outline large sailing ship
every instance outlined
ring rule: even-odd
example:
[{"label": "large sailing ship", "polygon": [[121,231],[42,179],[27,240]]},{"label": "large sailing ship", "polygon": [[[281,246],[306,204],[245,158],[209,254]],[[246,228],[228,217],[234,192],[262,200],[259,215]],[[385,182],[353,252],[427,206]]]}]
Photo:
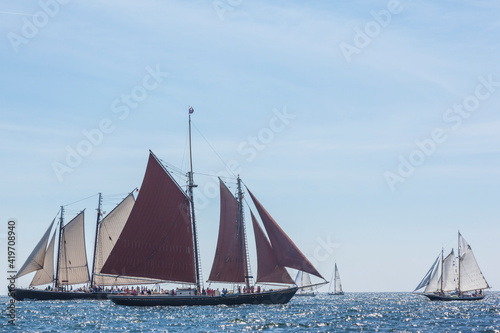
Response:
[{"label": "large sailing ship", "polygon": [[[122,230],[135,201],[134,197],[131,192],[108,214],[101,220],[103,213],[101,209],[102,197],[99,193],[99,203],[97,211],[97,223],[91,274],[89,274],[85,244],[84,211],[82,211],[68,223],[64,225],[64,216],[65,210],[63,205],[58,213],[59,217],[57,224],[54,219],[41,239],[16,275],[16,279],[33,272],[36,272],[28,288],[16,288],[13,293],[16,300],[58,300],[81,299],[106,299],[108,292],[104,292],[104,287],[109,286],[128,285],[138,283],[145,283],[144,279],[116,276],[101,273],[101,269]],[[79,291],[75,286],[88,284]],[[45,289],[34,289],[47,284]],[[54,223],[56,226],[50,238]]]},{"label": "large sailing ship", "polygon": [[[480,300],[485,297],[484,290],[490,288],[481,271],[470,246],[465,240],[459,232],[458,235],[458,256],[456,259],[453,248],[448,256],[444,257],[444,252],[442,251],[413,293],[423,295],[434,301],[463,301]],[[418,290],[424,290],[419,293]]]},{"label": "large sailing ship", "polygon": [[[205,295],[202,276],[196,225],[193,189],[198,185],[194,185],[191,146],[191,110],[190,108],[189,123],[190,161],[190,170],[187,174],[187,191],[183,190],[160,160],[150,151],[144,179],[136,202],[117,242],[101,271],[107,274],[133,276],[179,283],[185,286],[171,292],[147,295],[107,295],[113,302],[120,305],[145,306],[213,305],[224,304],[228,305],[247,304],[283,304],[288,302],[298,290],[285,267],[310,273],[324,280],[321,275],[306,258],[251,192],[247,190],[258,212],[267,235],[260,226],[252,211],[251,215],[257,251],[257,276],[254,284],[251,273],[244,219],[242,180],[237,176],[237,191],[235,196],[220,178],[220,223],[216,251],[208,282],[240,285],[234,292]],[[260,284],[269,284],[280,285],[282,289],[262,291]]]}]

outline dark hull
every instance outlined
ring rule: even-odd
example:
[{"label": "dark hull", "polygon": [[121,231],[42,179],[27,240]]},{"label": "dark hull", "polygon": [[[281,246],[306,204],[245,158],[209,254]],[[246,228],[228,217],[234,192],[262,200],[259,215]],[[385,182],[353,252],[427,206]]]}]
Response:
[{"label": "dark hull", "polygon": [[454,296],[437,295],[431,294],[425,294],[423,295],[427,297],[432,301],[474,301],[483,299],[486,295],[476,296],[460,296],[462,297]]},{"label": "dark hull", "polygon": [[248,294],[228,294],[224,296],[181,296],[159,295],[140,295],[136,296],[128,295],[117,295],[109,294],[108,298],[116,304],[128,306],[192,306],[215,305],[231,305],[254,304],[287,304],[297,291],[297,287],[282,290]]},{"label": "dark hull", "polygon": [[25,300],[63,300],[86,299],[98,299],[103,300],[107,299],[108,293],[102,292],[89,293],[81,292],[66,292],[50,291],[30,289],[24,289],[16,288],[14,292],[13,298],[18,301]]},{"label": "dark hull", "polygon": [[329,292],[328,295],[337,296],[345,295],[344,294],[344,292],[332,293],[334,292]]}]

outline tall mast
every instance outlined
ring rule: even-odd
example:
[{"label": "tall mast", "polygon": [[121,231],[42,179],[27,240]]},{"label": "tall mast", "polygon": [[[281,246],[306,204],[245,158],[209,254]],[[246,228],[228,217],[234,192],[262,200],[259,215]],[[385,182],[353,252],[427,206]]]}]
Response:
[{"label": "tall mast", "polygon": [[441,294],[443,291],[443,279],[444,263],[444,250],[442,247],[442,258],[441,265],[442,263],[441,274]]},{"label": "tall mast", "polygon": [[98,195],[98,203],[97,214],[96,229],[95,236],[94,249],[93,258],[92,271],[90,285],[92,287],[94,287],[95,265],[96,265],[97,245],[98,239],[99,228],[101,213],[102,196],[100,192]]},{"label": "tall mast", "polygon": [[460,296],[460,283],[461,265],[461,260],[460,237],[460,233],[458,230],[458,248],[457,246],[458,252],[458,293]]},{"label": "tall mast", "polygon": [[249,261],[246,242],[246,235],[244,222],[243,207],[243,193],[241,185],[241,180],[239,175],[237,179],[238,193],[238,204],[239,208],[238,221],[239,226],[242,231],[242,236],[241,243],[244,262],[245,279],[246,287],[247,292],[250,288],[250,280],[253,276],[250,276]]},{"label": "tall mast", "polygon": [[189,111],[189,137],[190,159],[190,171],[188,174],[189,188],[189,192],[191,203],[192,229],[193,227],[193,240],[194,246],[195,264],[196,282],[197,290],[200,291],[202,282],[200,266],[200,259],[198,249],[198,243],[196,227],[195,216],[194,199],[193,192],[193,188],[198,186],[194,184],[193,173],[192,151],[191,134],[191,114],[194,111],[190,106]]},{"label": "tall mast", "polygon": [[60,213],[59,232],[58,240],[59,238],[58,247],[58,251],[56,261],[57,262],[56,269],[56,276],[54,284],[54,286],[56,290],[58,289],[60,285],[59,280],[59,269],[60,261],[61,241],[62,232],[64,217],[64,208],[65,207],[61,206]]}]

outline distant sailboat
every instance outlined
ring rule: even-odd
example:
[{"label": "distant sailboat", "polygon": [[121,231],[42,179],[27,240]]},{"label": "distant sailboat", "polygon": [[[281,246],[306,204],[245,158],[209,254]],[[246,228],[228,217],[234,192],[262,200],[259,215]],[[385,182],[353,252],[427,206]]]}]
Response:
[{"label": "distant sailboat", "polygon": [[329,295],[344,295],[344,293],[342,289],[342,286],[339,272],[337,266],[336,262],[335,265],[334,271],[330,285],[330,290],[333,283],[333,292],[331,291],[328,292]]},{"label": "distant sailboat", "polygon": [[[133,195],[129,194],[120,204],[101,221],[100,214],[101,195],[99,193],[99,203],[95,247],[92,274],[89,275],[85,244],[84,221],[84,210],[64,226],[64,206],[59,213],[59,221],[48,246],[47,245],[55,220],[51,224],[16,276],[18,278],[36,271],[29,289],[16,288],[14,294],[16,300],[32,299],[43,300],[92,299],[107,299],[107,293],[100,291],[92,291],[93,288],[88,288],[89,292],[78,292],[72,290],[72,286],[82,284],[90,284],[90,286],[109,286],[127,284],[144,283],[144,279],[128,278],[101,274],[102,263],[107,257],[117,239],[135,201]],[[41,290],[32,287],[53,284],[53,287]],[[56,264],[54,267],[54,256]]]},{"label": "distant sailboat", "polygon": [[[156,156],[150,151],[147,167],[140,193],[119,239],[109,256],[101,271],[108,274],[121,274],[163,280],[185,286],[167,294],[137,295],[109,295],[108,298],[118,305],[143,306],[220,305],[253,304],[283,304],[288,302],[298,290],[285,267],[301,270],[322,278],[321,274],[317,271],[269,214],[253,194],[247,189],[265,228],[267,236],[251,212],[257,252],[257,282],[252,285],[243,212],[243,190],[238,176],[236,198],[220,179],[220,223],[217,245],[208,283],[228,283],[240,286],[234,292],[211,295],[204,294],[196,226],[193,190],[196,186],[193,179],[191,151],[191,118],[192,108],[190,108],[189,123],[190,158],[191,170],[187,175],[187,192],[183,190]],[[280,289],[264,291],[256,283],[286,285]]]},{"label": "distant sailboat", "polygon": [[[458,235],[458,257],[456,259],[453,248],[448,256],[444,257],[444,252],[440,254],[413,293],[423,295],[427,297],[431,300],[442,301],[465,300],[479,300],[485,297],[484,290],[490,288],[479,267],[470,246],[465,240],[459,232]],[[416,291],[424,289],[421,293]]]},{"label": "distant sailboat", "polygon": [[310,275],[307,273],[300,271],[298,271],[295,279],[295,283],[299,288],[299,289],[296,294],[296,296],[316,296],[312,286],[311,287],[311,282]]}]

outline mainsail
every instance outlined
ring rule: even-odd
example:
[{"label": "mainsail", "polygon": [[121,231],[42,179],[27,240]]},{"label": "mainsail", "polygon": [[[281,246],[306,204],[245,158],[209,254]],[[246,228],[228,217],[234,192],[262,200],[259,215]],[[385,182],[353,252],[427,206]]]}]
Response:
[{"label": "mainsail", "polygon": [[17,273],[16,278],[20,277],[43,268],[45,258],[46,254],[47,244],[50,236],[50,232],[54,223],[55,219],[54,219],[47,230],[34,249],[23,265]]},{"label": "mainsail", "polygon": [[470,246],[465,240],[459,232],[459,260],[460,280],[459,290],[463,292],[481,289],[486,289],[490,288],[481,271]]},{"label": "mainsail", "polygon": [[84,221],[84,210],[62,228],[60,245],[59,266],[59,284],[66,285],[85,283],[89,282],[90,278],[88,270],[85,244]]},{"label": "mainsail", "polygon": [[108,258],[101,269],[101,273],[124,276],[142,277],[177,282],[196,283],[192,225],[191,226],[190,200],[151,151],[141,189],[124,228]]},{"label": "mainsail", "polygon": [[244,239],[243,226],[239,218],[239,203],[232,194],[224,183],[219,178],[220,184],[220,222],[217,246],[211,272],[209,277],[209,281],[216,282],[226,282],[241,283],[245,282],[245,250],[243,244]]},{"label": "mainsail", "polygon": [[277,263],[278,265],[296,269],[312,274],[320,278],[324,279],[321,275],[297,247],[293,242],[274,220],[248,188],[247,189],[258,211],[272,246],[272,249],[276,257]]},{"label": "mainsail", "polygon": [[337,293],[341,293],[343,292],[342,287],[339,271],[335,262],[335,268],[334,285],[334,292]]}]

